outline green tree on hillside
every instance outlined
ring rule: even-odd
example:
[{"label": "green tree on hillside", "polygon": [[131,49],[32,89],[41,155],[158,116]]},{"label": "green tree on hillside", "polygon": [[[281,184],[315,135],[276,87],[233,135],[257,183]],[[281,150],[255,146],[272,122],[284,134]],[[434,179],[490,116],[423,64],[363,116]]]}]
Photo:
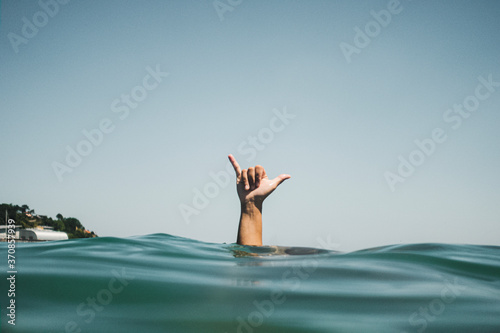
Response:
[{"label": "green tree on hillside", "polygon": [[[59,212],[56,216],[56,220],[46,216],[34,215],[35,210],[30,208],[29,206],[25,204],[21,206],[17,205],[2,203],[4,204],[0,204],[0,223],[6,226],[5,215],[6,210],[9,219],[13,219],[16,221],[16,225],[20,225],[24,228],[31,228],[39,226],[51,226],[57,231],[63,231],[67,233],[69,238],[83,238],[98,237],[94,232],[86,232],[85,228],[78,219],[72,217],[64,218]],[[29,213],[33,214],[30,218],[25,213]]]}]

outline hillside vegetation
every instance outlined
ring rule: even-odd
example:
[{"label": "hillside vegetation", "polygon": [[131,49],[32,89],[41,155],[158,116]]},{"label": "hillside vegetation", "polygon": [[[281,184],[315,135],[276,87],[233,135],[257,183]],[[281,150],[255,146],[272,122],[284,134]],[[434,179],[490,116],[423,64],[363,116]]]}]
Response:
[{"label": "hillside vegetation", "polygon": [[57,214],[55,219],[42,215],[35,214],[35,210],[26,205],[22,205],[22,206],[4,203],[0,205],[0,224],[6,225],[5,216],[5,212],[7,211],[9,219],[13,219],[16,221],[16,225],[20,225],[24,228],[34,228],[40,226],[50,226],[56,231],[62,231],[67,233],[69,238],[85,238],[98,237],[93,231],[89,231],[83,226],[79,220],[73,217],[64,217],[60,214]]}]

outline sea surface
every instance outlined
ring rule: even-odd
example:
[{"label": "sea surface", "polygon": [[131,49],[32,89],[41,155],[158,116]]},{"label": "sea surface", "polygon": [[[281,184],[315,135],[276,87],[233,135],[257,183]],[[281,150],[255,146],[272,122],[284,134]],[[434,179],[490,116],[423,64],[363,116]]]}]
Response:
[{"label": "sea surface", "polygon": [[2,332],[287,332],[500,332],[500,247],[488,246],[433,244],[417,244],[388,246],[346,253],[310,248],[260,247],[207,243],[165,234],[153,234],[129,238],[113,238],[107,237],[38,243],[16,243],[15,306],[15,326],[8,323],[8,290],[7,243],[1,243],[2,278],[0,284],[1,320]]}]

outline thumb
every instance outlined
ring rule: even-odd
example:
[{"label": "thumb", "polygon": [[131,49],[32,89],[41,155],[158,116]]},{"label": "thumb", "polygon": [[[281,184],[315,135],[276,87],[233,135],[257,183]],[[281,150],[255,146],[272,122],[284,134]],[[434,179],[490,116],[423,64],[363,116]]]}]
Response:
[{"label": "thumb", "polygon": [[272,184],[274,188],[278,187],[279,185],[287,179],[291,178],[291,176],[287,174],[282,174],[273,179],[271,184]]}]

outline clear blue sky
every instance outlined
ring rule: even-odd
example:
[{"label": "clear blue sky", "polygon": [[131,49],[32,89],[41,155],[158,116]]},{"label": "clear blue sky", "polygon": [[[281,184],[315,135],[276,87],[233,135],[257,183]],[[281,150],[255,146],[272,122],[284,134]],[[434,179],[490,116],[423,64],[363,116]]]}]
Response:
[{"label": "clear blue sky", "polygon": [[[429,242],[500,244],[500,38],[500,2],[494,1],[279,1],[207,1],[69,1],[66,5],[47,0],[38,1],[1,0],[0,67],[1,130],[0,135],[0,202],[30,205],[38,214],[73,216],[102,236],[128,236],[161,232],[212,242],[235,242],[239,212],[234,183],[217,185],[209,174],[225,171],[228,153],[233,153],[243,167],[263,164],[271,178],[283,172],[293,175],[264,204],[264,244],[322,246],[317,238],[329,239],[345,251],[389,244]],[[201,199],[196,190],[207,191],[211,198]],[[70,157],[71,167],[66,161],[69,149],[80,155]],[[94,144],[82,134],[86,130],[94,135]],[[283,121],[275,116],[286,111],[290,118]],[[182,209],[198,213],[183,218]],[[418,149],[415,139],[428,145]],[[439,133],[431,144],[435,128]]]}]

